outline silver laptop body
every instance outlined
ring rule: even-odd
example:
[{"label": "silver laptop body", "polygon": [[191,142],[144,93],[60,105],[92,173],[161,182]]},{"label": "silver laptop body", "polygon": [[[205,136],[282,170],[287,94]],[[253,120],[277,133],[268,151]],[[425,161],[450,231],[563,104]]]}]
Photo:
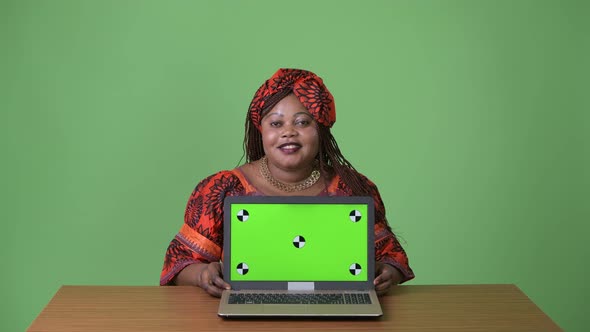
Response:
[{"label": "silver laptop body", "polygon": [[374,203],[371,197],[316,196],[312,197],[260,196],[226,197],[224,207],[224,235],[223,264],[224,278],[233,288],[223,292],[217,315],[224,317],[268,316],[382,316],[382,310],[373,285],[375,268],[374,247]]}]

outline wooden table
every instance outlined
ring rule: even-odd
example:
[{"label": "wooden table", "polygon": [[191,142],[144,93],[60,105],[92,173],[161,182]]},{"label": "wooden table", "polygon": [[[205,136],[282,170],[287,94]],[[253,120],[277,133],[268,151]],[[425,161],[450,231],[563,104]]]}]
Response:
[{"label": "wooden table", "polygon": [[560,331],[559,327],[532,302],[514,285],[411,285],[399,286],[387,295],[380,298],[384,315],[377,319],[295,319],[291,318],[257,319],[224,319],[217,316],[218,299],[211,297],[198,288],[192,287],[129,286],[63,286],[29,327],[28,331],[195,331],[352,331],[426,331],[435,330],[460,331]]}]

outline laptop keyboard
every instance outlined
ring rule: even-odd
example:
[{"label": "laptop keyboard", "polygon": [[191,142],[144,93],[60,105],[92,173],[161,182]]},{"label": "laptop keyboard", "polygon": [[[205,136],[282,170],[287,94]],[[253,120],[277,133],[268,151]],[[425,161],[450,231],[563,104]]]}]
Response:
[{"label": "laptop keyboard", "polygon": [[303,293],[295,294],[273,293],[268,294],[262,293],[235,293],[229,295],[229,304],[372,304],[369,293],[360,293],[330,294],[326,293],[314,294]]}]

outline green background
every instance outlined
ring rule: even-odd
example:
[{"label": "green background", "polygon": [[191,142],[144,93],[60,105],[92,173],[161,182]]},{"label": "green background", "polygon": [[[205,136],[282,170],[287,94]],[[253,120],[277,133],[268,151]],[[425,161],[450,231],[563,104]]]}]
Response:
[{"label": "green background", "polygon": [[[232,204],[230,265],[231,269],[231,280],[237,281],[367,281],[367,205],[342,205],[338,204],[324,205],[295,204],[291,205],[277,204]],[[246,263],[249,267],[248,274],[240,275],[235,267],[240,263]],[[249,212],[249,218],[245,221],[238,221],[237,213],[244,208]],[[349,215],[353,209],[359,211],[363,217],[357,222],[352,222]],[[362,268],[358,275],[352,275],[349,270],[352,263],[359,263]],[[303,236],[305,243],[303,247],[297,248],[292,244],[296,236]]]},{"label": "green background", "polygon": [[590,218],[589,37],[590,4],[586,1],[535,0],[461,1],[168,1],[0,0],[1,210],[1,292],[0,331],[25,330],[61,285],[157,285],[166,247],[182,223],[186,201],[197,182],[209,174],[238,165],[242,153],[243,121],[254,91],[280,67],[302,67],[321,75],[336,98],[338,120],[333,131],[347,159],[379,185],[393,229],[402,239],[417,277],[412,284],[514,283],[566,331],[583,331],[590,325],[587,238]]}]

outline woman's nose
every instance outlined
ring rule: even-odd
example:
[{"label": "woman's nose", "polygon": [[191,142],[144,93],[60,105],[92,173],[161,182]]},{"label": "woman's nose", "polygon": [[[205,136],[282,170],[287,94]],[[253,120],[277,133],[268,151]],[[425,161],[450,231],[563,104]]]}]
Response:
[{"label": "woman's nose", "polygon": [[284,137],[293,137],[293,136],[297,135],[297,131],[295,130],[294,126],[290,125],[287,125],[283,126],[283,131],[281,136]]}]

